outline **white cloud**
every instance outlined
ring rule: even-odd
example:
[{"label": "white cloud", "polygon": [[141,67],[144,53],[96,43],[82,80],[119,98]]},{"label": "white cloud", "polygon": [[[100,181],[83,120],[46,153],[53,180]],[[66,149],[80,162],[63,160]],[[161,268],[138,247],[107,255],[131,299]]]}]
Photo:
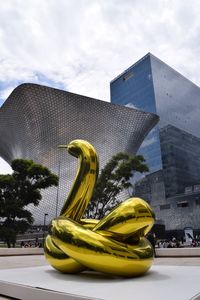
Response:
[{"label": "white cloud", "polygon": [[197,59],[197,53],[199,53],[199,17],[200,9],[199,2],[194,0],[190,1],[183,0],[171,1],[161,0],[122,1],[114,0],[105,1],[95,0],[78,0],[70,1],[62,0],[58,1],[54,0],[30,0],[26,1],[20,0],[9,0],[1,3],[0,20],[0,54],[1,60],[0,81],[10,81],[15,80],[32,81],[35,73],[39,72],[46,75],[50,80],[62,82],[65,87],[74,92],[81,93],[98,98],[109,100],[109,81],[149,51],[190,77],[200,83],[198,72],[200,64]]},{"label": "white cloud", "polygon": [[7,98],[11,93],[15,87],[16,86],[9,86],[7,87],[2,90],[0,90],[0,99],[7,99]]},{"label": "white cloud", "polygon": [[142,149],[148,146],[153,144],[153,143],[157,142],[157,140],[155,136],[151,136],[153,137],[149,137],[144,140],[140,148],[141,149]]},{"label": "white cloud", "polygon": [[6,163],[0,156],[0,174],[8,174],[12,173],[12,169],[8,163]]},{"label": "white cloud", "polygon": [[133,103],[129,103],[124,106],[135,109],[138,109]]},{"label": "white cloud", "polygon": [[[109,82],[119,74],[148,52],[152,53],[198,84],[200,84],[200,61],[198,57],[200,50],[200,25],[199,21],[200,7],[198,0],[178,0],[174,1],[166,0],[142,0],[138,1],[130,0],[123,1],[117,0],[58,0],[26,0],[9,0],[1,2],[0,19],[0,96],[4,101],[9,91],[21,82],[39,82],[62,88],[74,92],[109,101]],[[36,75],[41,74],[46,77],[46,81]]]}]

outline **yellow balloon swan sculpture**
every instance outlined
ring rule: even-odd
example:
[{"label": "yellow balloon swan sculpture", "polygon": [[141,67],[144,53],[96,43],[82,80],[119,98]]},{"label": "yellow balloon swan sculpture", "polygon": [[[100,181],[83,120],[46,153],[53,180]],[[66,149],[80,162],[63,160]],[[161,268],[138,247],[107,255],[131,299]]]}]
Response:
[{"label": "yellow balloon swan sculpture", "polygon": [[88,269],[114,275],[128,277],[141,275],[149,269],[153,261],[153,250],[150,243],[145,237],[153,225],[154,221],[154,214],[148,204],[143,200],[139,198],[131,198],[125,201],[120,204],[101,220],[89,219],[81,219],[92,196],[94,187],[98,176],[98,158],[95,150],[93,146],[87,142],[82,140],[74,140],[68,146],[62,145],[61,148],[67,148],[68,152],[79,159],[79,166],[75,180],[70,192],[58,218],[52,220],[49,230],[49,234],[45,240],[44,249],[46,259],[54,268],[64,273],[77,273]]}]

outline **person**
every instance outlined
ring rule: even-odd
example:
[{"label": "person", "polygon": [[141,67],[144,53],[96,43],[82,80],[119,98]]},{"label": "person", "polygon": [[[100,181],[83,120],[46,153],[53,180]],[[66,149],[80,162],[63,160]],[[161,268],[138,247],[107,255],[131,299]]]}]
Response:
[{"label": "person", "polygon": [[32,244],[30,240],[28,242],[28,247],[32,247]]},{"label": "person", "polygon": [[38,238],[36,236],[35,243],[35,247],[39,248],[40,245],[39,242]]},{"label": "person", "polygon": [[29,246],[27,242],[25,242],[24,247],[24,248],[28,248]]},{"label": "person", "polygon": [[191,245],[192,247],[196,247],[197,245],[196,241],[197,240],[193,239]]},{"label": "person", "polygon": [[173,248],[173,242],[170,240],[168,244],[167,248]]}]

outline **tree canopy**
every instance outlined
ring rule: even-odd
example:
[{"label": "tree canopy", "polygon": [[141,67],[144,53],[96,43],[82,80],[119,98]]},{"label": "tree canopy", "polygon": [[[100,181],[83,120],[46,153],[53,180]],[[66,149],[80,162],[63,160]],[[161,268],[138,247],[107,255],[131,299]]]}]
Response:
[{"label": "tree canopy", "polygon": [[126,153],[119,153],[114,155],[101,171],[100,175],[97,181],[91,202],[90,203],[86,212],[86,217],[91,218],[96,218],[100,219],[115,206],[119,203],[119,199],[116,197],[123,191],[133,187],[130,181],[136,171],[142,173],[149,171],[148,167],[145,163],[144,157],[140,155],[132,156]]},{"label": "tree canopy", "polygon": [[34,204],[32,205],[37,206],[42,198],[40,190],[45,189],[49,187],[58,185],[58,177],[54,174],[47,168],[30,160],[16,159],[11,164],[13,171],[12,175],[0,175],[0,237],[7,243],[8,247],[15,244],[16,238],[17,233],[24,233],[30,226],[33,222],[32,213],[26,208],[30,204]]}]

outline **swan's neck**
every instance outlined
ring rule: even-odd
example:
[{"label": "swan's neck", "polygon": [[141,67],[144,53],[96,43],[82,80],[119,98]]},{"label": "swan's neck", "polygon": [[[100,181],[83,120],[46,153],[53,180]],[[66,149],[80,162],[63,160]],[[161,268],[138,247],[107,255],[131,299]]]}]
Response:
[{"label": "swan's neck", "polygon": [[79,164],[75,180],[67,198],[61,211],[61,216],[67,217],[76,221],[79,221],[83,215],[87,207],[92,196],[95,184],[97,179],[98,173],[98,158],[94,147],[87,142],[83,141],[79,141],[79,142],[72,150],[68,149],[69,153],[79,158]]}]

